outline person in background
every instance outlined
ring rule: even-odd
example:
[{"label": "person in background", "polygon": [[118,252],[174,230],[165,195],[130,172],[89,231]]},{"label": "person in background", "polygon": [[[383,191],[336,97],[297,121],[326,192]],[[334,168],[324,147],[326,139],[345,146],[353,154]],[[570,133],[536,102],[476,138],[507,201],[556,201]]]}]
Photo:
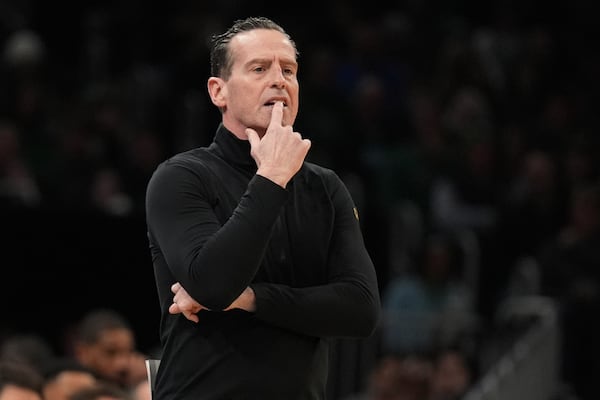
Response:
[{"label": "person in background", "polygon": [[131,390],[131,394],[132,400],[152,400],[152,395],[150,383],[149,379],[143,379],[138,382],[134,384]]},{"label": "person in background", "polygon": [[433,357],[433,367],[430,385],[430,391],[428,400],[458,400],[462,399],[476,379],[477,373],[474,363],[469,354],[459,348],[448,347],[439,350]]},{"label": "person in background", "polygon": [[432,369],[432,364],[430,360],[423,356],[415,354],[405,355],[386,354],[379,359],[377,363],[367,377],[366,389],[362,392],[344,399],[347,400],[424,400],[428,399]]},{"label": "person in background", "polygon": [[594,400],[600,398],[600,388],[597,383],[598,372],[600,368],[600,344],[597,339],[600,334],[600,323],[596,317],[600,310],[600,182],[593,181],[577,185],[570,193],[569,211],[567,219],[555,237],[545,243],[537,254],[542,280],[542,294],[555,300],[560,310],[561,346],[562,351],[561,366],[561,375],[570,386],[571,384],[580,400]]},{"label": "person in background", "polygon": [[418,253],[415,257],[414,269],[393,278],[384,289],[382,295],[382,304],[384,316],[382,320],[382,348],[384,352],[396,353],[429,352],[443,343],[451,342],[464,335],[472,333],[477,318],[474,300],[474,294],[465,278],[463,263],[464,256],[455,236],[447,232],[431,232],[424,240]]},{"label": "person in background", "polygon": [[279,24],[265,17],[251,17],[236,21],[226,32],[213,36],[211,52],[211,76],[207,83],[209,98],[220,111],[222,119],[209,146],[190,150],[173,156],[157,167],[147,185],[146,216],[149,243],[162,315],[160,334],[162,353],[154,394],[155,400],[230,399],[326,399],[330,339],[341,337],[366,338],[374,332],[379,320],[380,302],[376,272],[364,242],[357,208],[346,186],[335,172],[305,160],[312,142],[294,130],[293,125],[299,110],[298,53],[295,43]]},{"label": "person in background", "polygon": [[36,370],[22,363],[11,363],[3,360],[0,364],[0,400],[43,400],[42,393],[42,377]]},{"label": "person in background", "polygon": [[79,363],[79,362],[69,357],[56,357],[46,363],[41,369],[44,379],[43,390],[44,400],[68,400],[71,395],[81,389],[94,386],[98,381],[93,371]]},{"label": "person in background", "polygon": [[98,378],[115,384],[128,390],[133,383],[146,376],[144,356],[136,350],[135,333],[126,318],[113,310],[100,308],[91,310],[83,317],[77,327],[73,340],[72,347],[73,357],[82,365],[92,370]]},{"label": "person in background", "polygon": [[124,389],[118,386],[108,382],[98,382],[95,386],[83,388],[72,394],[67,400],[132,400],[127,391]]},{"label": "person in background", "polygon": [[50,343],[45,338],[38,334],[29,332],[13,332],[0,341],[0,362],[24,364],[34,369],[41,374],[40,367],[48,361],[54,358],[55,352]]}]

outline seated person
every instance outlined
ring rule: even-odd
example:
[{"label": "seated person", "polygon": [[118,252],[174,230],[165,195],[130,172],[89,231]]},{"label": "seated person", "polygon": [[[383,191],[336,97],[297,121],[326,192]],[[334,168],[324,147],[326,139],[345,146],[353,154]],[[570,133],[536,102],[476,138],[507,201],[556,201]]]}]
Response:
[{"label": "seated person", "polygon": [[37,371],[25,364],[12,363],[4,362],[0,362],[0,400],[43,400],[42,393],[42,378]]},{"label": "seated person", "polygon": [[81,389],[94,386],[98,380],[92,371],[75,360],[67,357],[55,358],[46,363],[41,369],[44,379],[43,390],[44,400],[68,400],[71,395]]}]

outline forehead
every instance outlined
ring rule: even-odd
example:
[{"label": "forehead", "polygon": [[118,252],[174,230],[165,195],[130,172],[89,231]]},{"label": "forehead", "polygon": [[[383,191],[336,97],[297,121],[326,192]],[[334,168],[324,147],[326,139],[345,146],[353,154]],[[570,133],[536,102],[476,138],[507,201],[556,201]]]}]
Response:
[{"label": "forehead", "polygon": [[133,346],[134,339],[132,333],[129,329],[121,328],[116,328],[112,329],[108,329],[102,332],[99,337],[96,343],[98,347],[129,347]]},{"label": "forehead", "polygon": [[231,41],[230,46],[233,58],[235,63],[241,62],[243,63],[253,59],[271,58],[275,56],[288,59],[292,61],[296,61],[296,54],[295,49],[290,41],[285,34],[275,30],[265,29],[255,29],[237,34]]}]

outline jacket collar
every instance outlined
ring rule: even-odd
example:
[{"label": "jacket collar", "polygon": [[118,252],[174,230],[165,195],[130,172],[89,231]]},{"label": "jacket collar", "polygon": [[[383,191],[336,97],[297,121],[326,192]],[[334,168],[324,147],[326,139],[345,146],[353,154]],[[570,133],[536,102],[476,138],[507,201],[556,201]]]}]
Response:
[{"label": "jacket collar", "polygon": [[220,123],[218,127],[213,141],[210,146],[210,150],[228,163],[237,167],[254,172],[258,169],[255,161],[250,154],[250,141],[240,139]]}]

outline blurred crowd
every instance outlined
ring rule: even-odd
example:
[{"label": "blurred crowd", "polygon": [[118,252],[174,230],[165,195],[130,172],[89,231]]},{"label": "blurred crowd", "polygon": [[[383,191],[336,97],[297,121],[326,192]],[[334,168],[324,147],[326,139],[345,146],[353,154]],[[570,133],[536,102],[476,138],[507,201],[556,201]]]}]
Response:
[{"label": "blurred crowd", "polygon": [[[308,158],[336,170],[351,189],[360,210],[367,243],[377,267],[385,307],[379,377],[417,354],[439,354],[485,332],[499,304],[510,296],[528,294],[550,296],[559,304],[564,330],[562,375],[582,400],[599,398],[593,374],[600,369],[599,328],[595,316],[600,307],[600,141],[598,112],[600,56],[591,37],[598,31],[588,2],[581,0],[552,4],[532,0],[480,2],[407,1],[383,6],[377,2],[330,1],[301,3],[311,21],[300,18],[275,2],[218,2],[182,1],[154,4],[132,1],[68,2],[68,15],[53,3],[29,0],[0,2],[0,207],[67,212],[78,210],[122,217],[143,215],[145,184],[158,163],[177,151],[209,143],[220,116],[205,92],[209,73],[207,37],[239,17],[262,13],[282,24],[297,42],[300,52],[301,107],[295,128],[314,142]],[[431,362],[425,369],[412,365],[411,377],[432,376],[438,364]]]},{"label": "blurred crowd", "polygon": [[157,355],[142,353],[138,348],[135,331],[126,318],[117,311],[107,308],[94,308],[85,313],[69,332],[65,330],[64,341],[60,346],[55,346],[40,334],[23,334],[15,333],[4,337],[0,344],[0,400],[151,400],[151,386],[145,360]]}]

